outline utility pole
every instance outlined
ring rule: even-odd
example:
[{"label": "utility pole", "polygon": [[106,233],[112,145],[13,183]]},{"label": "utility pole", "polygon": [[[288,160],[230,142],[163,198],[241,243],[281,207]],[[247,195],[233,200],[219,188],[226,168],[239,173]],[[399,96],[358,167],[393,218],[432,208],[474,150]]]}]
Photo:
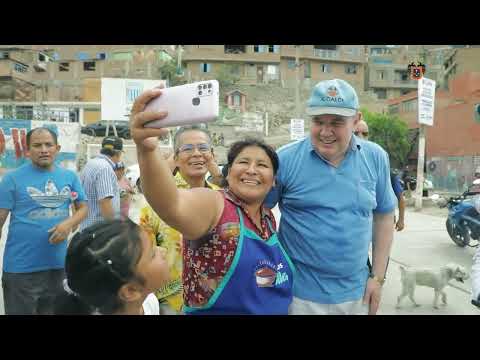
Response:
[{"label": "utility pole", "polygon": [[[425,155],[426,133],[426,125],[422,123],[419,126],[418,154],[417,165],[417,180],[416,189],[415,210],[418,211],[422,209],[423,203],[423,193],[424,177]],[[422,50],[420,54],[422,62],[425,66],[426,60],[426,50],[422,45]],[[420,100],[420,88],[418,88],[417,95],[418,101],[417,110],[419,113],[421,107]],[[421,80],[417,80],[418,82],[423,81]],[[434,95],[433,97],[433,104],[434,102]]]},{"label": "utility pole", "polygon": [[182,52],[183,50],[181,45],[177,45],[177,65],[176,74],[179,76],[181,76],[182,72],[182,65],[181,67],[182,61]]},{"label": "utility pole", "polygon": [[301,45],[295,45],[295,73],[296,77],[295,96],[295,108],[296,112],[295,115],[297,119],[299,119],[301,114],[300,109],[300,59],[299,61],[300,55]]}]

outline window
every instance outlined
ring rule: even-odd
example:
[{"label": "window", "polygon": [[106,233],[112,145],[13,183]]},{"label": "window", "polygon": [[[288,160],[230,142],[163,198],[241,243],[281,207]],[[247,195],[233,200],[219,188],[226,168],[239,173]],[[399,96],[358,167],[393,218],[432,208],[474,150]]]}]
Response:
[{"label": "window", "polygon": [[20,73],[26,73],[28,70],[28,66],[20,63],[14,63],[14,70]]},{"label": "window", "polygon": [[16,117],[17,119],[28,120],[33,120],[33,106],[17,106],[15,107],[16,113]]},{"label": "window", "polygon": [[268,45],[268,52],[271,53],[279,53],[279,45]]},{"label": "window", "polygon": [[99,52],[101,53],[97,53],[97,59],[101,60],[105,60],[106,58],[106,53],[104,52]]},{"label": "window", "polygon": [[77,55],[77,59],[81,61],[89,60],[91,58],[89,54],[85,52],[78,52]]},{"label": "window", "polygon": [[307,78],[311,78],[311,66],[310,62],[305,62],[304,65],[304,77]]},{"label": "window", "polygon": [[278,66],[276,65],[268,65],[267,68],[267,74],[272,75],[274,75],[278,73]]},{"label": "window", "polygon": [[393,104],[395,105],[390,105],[389,108],[389,113],[391,114],[395,114],[399,112],[399,108],[398,104]]},{"label": "window", "polygon": [[83,66],[84,71],[95,71],[96,63],[94,62],[85,62],[84,61]]},{"label": "window", "polygon": [[320,64],[322,74],[323,73],[330,73],[331,71],[331,64]]},{"label": "window", "polygon": [[314,45],[314,49],[327,50],[337,50],[337,45]]},{"label": "window", "polygon": [[279,69],[278,65],[267,65],[267,78],[270,80],[278,80],[279,78]]},{"label": "window", "polygon": [[233,96],[233,106],[238,107],[240,107],[241,103],[241,98],[240,94],[236,93]]},{"label": "window", "polygon": [[246,71],[247,77],[256,77],[256,68],[255,64],[251,63],[250,62],[246,68]]},{"label": "window", "polygon": [[59,63],[59,71],[62,72],[68,72],[69,70],[69,63],[67,62],[61,62],[63,63]]},{"label": "window", "polygon": [[261,53],[266,52],[266,50],[265,45],[254,45],[254,52],[257,53]]},{"label": "window", "polygon": [[345,73],[348,74],[356,74],[357,72],[357,65],[353,64],[349,64],[345,65]]},{"label": "window", "polygon": [[287,64],[288,69],[295,69],[295,60],[289,60],[288,59]]},{"label": "window", "polygon": [[200,72],[207,73],[211,72],[211,64],[207,63],[201,63],[200,66]]},{"label": "window", "polygon": [[224,45],[224,53],[237,54],[246,53],[246,46],[244,45]]},{"label": "window", "polygon": [[316,56],[324,58],[331,58],[333,59],[338,57],[337,46],[335,45],[314,45],[313,53],[315,57]]},{"label": "window", "polygon": [[383,70],[377,70],[377,80],[384,80],[385,78],[385,71]]},{"label": "window", "polygon": [[409,75],[408,71],[395,71],[395,80],[398,81],[408,81],[409,79]]},{"label": "window", "polygon": [[412,100],[411,100],[403,102],[402,107],[404,112],[413,112],[417,110],[417,104],[418,100],[416,99]]},{"label": "window", "polygon": [[1,52],[0,53],[0,59],[9,59],[9,52],[5,51]]},{"label": "window", "polygon": [[378,98],[379,99],[385,99],[387,98],[387,94],[386,89],[375,89],[374,91]]},{"label": "window", "polygon": [[391,49],[385,48],[371,48],[370,53],[372,54],[370,55],[376,56],[391,55],[392,53]]}]

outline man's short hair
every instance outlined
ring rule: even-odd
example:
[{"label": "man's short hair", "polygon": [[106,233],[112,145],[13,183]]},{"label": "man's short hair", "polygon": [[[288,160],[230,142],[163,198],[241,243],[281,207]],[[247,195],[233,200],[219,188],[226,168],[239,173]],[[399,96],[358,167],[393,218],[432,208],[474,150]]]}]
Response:
[{"label": "man's short hair", "polygon": [[26,134],[26,141],[28,150],[30,147],[31,138],[32,134],[38,131],[44,131],[49,132],[52,137],[54,141],[55,145],[58,145],[58,137],[56,133],[51,129],[46,127],[40,127],[32,129]]}]

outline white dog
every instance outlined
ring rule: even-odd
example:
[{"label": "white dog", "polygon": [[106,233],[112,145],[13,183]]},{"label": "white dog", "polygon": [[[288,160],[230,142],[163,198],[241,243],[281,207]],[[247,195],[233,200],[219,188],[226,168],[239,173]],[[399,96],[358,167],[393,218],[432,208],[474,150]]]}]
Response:
[{"label": "white dog", "polygon": [[416,285],[425,286],[433,288],[435,295],[433,305],[434,309],[438,309],[438,301],[440,294],[442,297],[442,302],[447,305],[447,295],[443,290],[450,280],[453,279],[463,283],[469,276],[465,268],[456,264],[451,263],[438,269],[412,268],[407,269],[401,266],[400,267],[401,273],[402,291],[400,295],[397,299],[397,308],[399,308],[401,300],[408,295],[409,298],[415,306],[420,306],[415,302],[414,293]]}]

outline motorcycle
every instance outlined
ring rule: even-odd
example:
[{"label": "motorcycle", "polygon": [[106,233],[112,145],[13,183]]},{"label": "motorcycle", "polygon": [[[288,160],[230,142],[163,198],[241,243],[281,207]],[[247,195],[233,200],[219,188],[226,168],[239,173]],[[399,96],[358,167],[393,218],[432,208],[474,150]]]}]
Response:
[{"label": "motorcycle", "polygon": [[477,241],[480,240],[480,195],[479,187],[480,185],[480,180],[475,180],[470,188],[461,195],[448,199],[445,204],[439,207],[447,207],[449,212],[446,222],[446,228],[450,237],[457,246],[462,247],[469,246],[474,247],[478,246],[478,242],[476,245],[470,245],[472,239]]}]

